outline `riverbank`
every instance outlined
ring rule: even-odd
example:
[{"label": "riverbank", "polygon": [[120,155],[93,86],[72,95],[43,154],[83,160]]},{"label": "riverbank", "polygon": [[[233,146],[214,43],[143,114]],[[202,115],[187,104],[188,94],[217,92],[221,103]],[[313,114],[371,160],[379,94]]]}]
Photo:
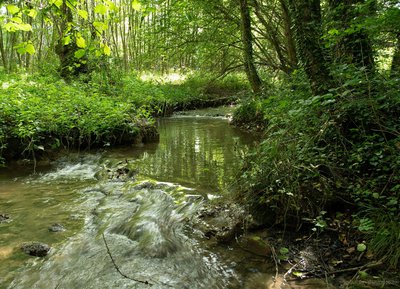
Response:
[{"label": "riverbank", "polygon": [[[244,155],[240,175],[236,182],[236,202],[241,203],[268,228],[273,227],[288,233],[296,231],[294,240],[299,239],[301,244],[307,244],[307,240],[327,236],[333,246],[323,249],[338,258],[331,265],[360,280],[369,276],[374,281],[389,272],[398,272],[400,264],[400,237],[399,233],[400,189],[399,182],[400,160],[399,156],[400,126],[398,78],[390,82],[383,77],[378,76],[373,80],[360,78],[360,85],[352,91],[345,85],[333,88],[327,94],[313,96],[305,81],[299,79],[277,84],[263,95],[244,99],[234,114],[234,122],[247,128],[251,127],[262,131],[263,136],[259,146]],[[331,261],[327,256],[328,267]],[[368,90],[372,85],[374,90]]]},{"label": "riverbank", "polygon": [[356,233],[348,222],[351,217],[344,215],[334,220],[326,219],[330,226],[329,229],[312,230],[311,228],[293,229],[284,228],[277,226],[273,227],[257,222],[246,208],[234,203],[230,203],[225,200],[205,203],[204,207],[197,212],[194,228],[202,232],[203,241],[211,251],[217,251],[224,256],[227,247],[238,252],[235,256],[246,255],[246,262],[239,258],[234,261],[239,263],[243,280],[248,280],[246,288],[315,288],[366,289],[379,288],[394,289],[400,287],[400,281],[397,269],[388,267],[384,260],[376,256],[365,244],[362,235]]},{"label": "riverbank", "polygon": [[28,159],[34,162],[62,149],[77,149],[81,150],[139,143],[156,140],[158,136],[153,117],[170,115],[177,110],[215,106],[235,102],[238,94],[243,93],[248,88],[238,79],[233,78],[222,80],[194,77],[177,82],[163,82],[159,79],[142,80],[135,76],[123,76],[119,79],[107,79],[107,83],[101,83],[95,74],[89,78],[77,80],[69,83],[55,76],[31,75],[20,74],[16,75],[3,75],[0,90],[0,163],[18,159]]}]

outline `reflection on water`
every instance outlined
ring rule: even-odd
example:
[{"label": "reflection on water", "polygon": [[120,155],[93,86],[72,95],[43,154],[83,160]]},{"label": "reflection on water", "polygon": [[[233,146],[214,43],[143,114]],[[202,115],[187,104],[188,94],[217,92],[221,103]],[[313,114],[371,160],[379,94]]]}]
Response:
[{"label": "reflection on water", "polygon": [[254,137],[227,124],[228,120],[223,119],[200,117],[176,117],[158,120],[158,127],[160,134],[160,141],[156,144],[150,144],[129,150],[111,150],[111,156],[124,158],[132,156],[140,157],[136,162],[141,174],[151,177],[160,181],[176,182],[186,186],[193,187],[202,192],[221,193],[228,187],[238,169],[239,160],[236,151],[246,145],[253,144]]},{"label": "reflection on water", "polygon": [[[102,154],[71,154],[68,158],[59,160],[52,167],[38,168],[39,174],[31,175],[31,168],[16,166],[0,170],[0,214],[5,213],[11,216],[11,223],[0,223],[0,288],[4,288],[17,276],[21,277],[20,269],[22,264],[27,262],[32,264],[44,262],[43,266],[49,262],[27,256],[20,251],[19,247],[23,242],[36,241],[47,243],[54,248],[53,253],[59,251],[66,240],[78,232],[87,221],[87,215],[92,209],[82,204],[82,193],[99,184],[95,177],[105,162],[115,162],[126,159],[130,162],[135,162],[140,174],[161,181],[178,183],[208,194],[221,193],[227,186],[236,169],[238,162],[234,149],[251,142],[251,137],[228,125],[226,119],[208,118],[178,117],[158,120],[160,142],[127,148],[112,149]],[[53,223],[61,223],[68,229],[64,232],[51,233],[48,229]],[[190,248],[200,264],[203,257],[205,261],[213,256],[212,254],[199,254],[199,249]],[[85,236],[87,242],[93,242],[93,249],[102,244],[99,240],[90,240],[85,229],[79,236]],[[63,257],[73,263],[80,251],[73,251]],[[155,214],[154,218],[165,219],[165,212],[157,216],[153,209],[142,213],[142,215]],[[27,281],[18,287],[22,288],[29,287],[31,283]],[[52,264],[62,271],[62,262]],[[87,202],[98,203],[91,195]],[[116,207],[125,205],[126,201],[114,204]],[[73,248],[73,243],[69,243],[66,248]],[[191,257],[185,255],[189,263]],[[81,242],[77,236],[78,240],[69,242]],[[216,268],[220,266],[216,260]],[[216,272],[209,276],[217,276]],[[159,250],[163,250],[161,245]]]},{"label": "reflection on water", "polygon": [[[91,154],[71,155],[69,159],[60,160],[53,166],[34,176],[18,167],[0,171],[0,213],[10,214],[10,223],[0,223],[0,288],[66,288],[149,288],[149,286],[123,277],[116,271],[116,266],[129,277],[149,281],[153,284],[152,288],[235,288],[277,288],[273,282],[274,265],[262,258],[251,261],[254,257],[247,252],[224,247],[210,249],[193,236],[190,220],[200,205],[205,194],[220,194],[229,189],[229,185],[237,169],[239,161],[235,151],[252,142],[252,137],[228,125],[227,120],[212,118],[177,117],[159,120],[160,142],[127,148],[111,149],[102,154]],[[122,160],[133,162],[142,176],[169,183],[156,183],[139,184],[133,181],[119,182],[96,178],[98,174],[110,163],[116,163]],[[47,243],[53,248],[47,258],[28,257],[19,250],[20,243],[35,241]],[[279,288],[325,288],[318,285],[296,283]],[[47,229],[54,223],[61,223],[68,230],[54,234]]]}]

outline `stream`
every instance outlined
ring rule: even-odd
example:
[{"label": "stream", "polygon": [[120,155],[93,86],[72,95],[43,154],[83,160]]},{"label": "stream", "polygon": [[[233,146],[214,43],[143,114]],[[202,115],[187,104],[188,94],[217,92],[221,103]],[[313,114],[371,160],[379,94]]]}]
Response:
[{"label": "stream", "polygon": [[[7,214],[10,219],[0,223],[0,288],[97,288],[248,288],[322,288],[319,284],[293,284],[289,286],[275,287],[272,281],[275,270],[273,262],[228,245],[209,246],[199,231],[193,228],[192,219],[205,203],[212,199],[229,198],[229,192],[240,164],[239,153],[254,142],[254,136],[230,126],[227,119],[222,117],[208,117],[210,111],[198,112],[157,120],[160,139],[158,143],[140,144],[130,147],[105,149],[99,152],[71,153],[51,163],[39,166],[35,175],[31,168],[14,165],[0,171],[0,214]],[[21,244],[31,241],[43,242],[51,246],[50,254],[44,258],[29,256],[20,250]],[[54,224],[61,224],[63,229],[57,232],[48,230]]]}]

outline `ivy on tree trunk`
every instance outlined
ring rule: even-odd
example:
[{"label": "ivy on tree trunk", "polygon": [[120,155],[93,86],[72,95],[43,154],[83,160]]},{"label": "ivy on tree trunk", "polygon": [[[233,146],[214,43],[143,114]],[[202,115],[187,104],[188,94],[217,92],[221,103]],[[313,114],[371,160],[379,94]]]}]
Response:
[{"label": "ivy on tree trunk", "polygon": [[241,28],[243,47],[244,65],[246,74],[251,85],[252,89],[255,93],[259,93],[261,91],[262,83],[254,63],[253,49],[252,44],[253,44],[251,26],[251,18],[248,4],[247,0],[239,0],[241,20]]},{"label": "ivy on tree trunk", "polygon": [[322,33],[321,28],[321,17],[320,0],[289,0],[288,2],[294,25],[294,32],[298,56],[302,66],[303,66],[310,82],[312,90],[314,95],[321,95],[325,93],[330,86],[330,80],[326,62],[324,56],[320,41]]}]

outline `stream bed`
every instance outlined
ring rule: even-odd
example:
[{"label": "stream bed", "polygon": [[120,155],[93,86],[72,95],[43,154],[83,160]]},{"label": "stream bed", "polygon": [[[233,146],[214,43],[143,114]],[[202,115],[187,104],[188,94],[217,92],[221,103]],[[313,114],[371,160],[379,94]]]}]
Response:
[{"label": "stream bed", "polygon": [[[0,171],[0,214],[6,214],[9,218],[0,224],[0,288],[97,288],[280,288],[323,288],[320,283],[293,284],[282,286],[272,282],[275,268],[272,261],[249,253],[229,245],[210,246],[193,224],[193,218],[206,202],[213,199],[229,198],[229,193],[240,163],[240,152],[255,141],[254,136],[229,126],[227,119],[222,117],[208,117],[208,111],[158,120],[159,143],[140,144],[127,148],[113,148],[94,153],[72,153],[37,169],[37,174],[32,174],[32,168],[14,165]],[[21,244],[32,241],[42,242],[51,246],[50,254],[43,258],[29,256],[20,250]],[[63,228],[53,232],[54,225]]]}]

